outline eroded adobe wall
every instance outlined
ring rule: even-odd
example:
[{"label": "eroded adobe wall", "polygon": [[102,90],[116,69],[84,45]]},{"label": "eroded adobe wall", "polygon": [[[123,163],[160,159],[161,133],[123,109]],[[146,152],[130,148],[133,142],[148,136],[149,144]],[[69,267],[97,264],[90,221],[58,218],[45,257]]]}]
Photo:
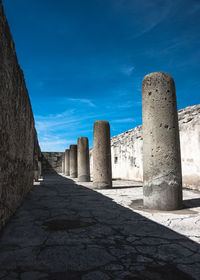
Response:
[{"label": "eroded adobe wall", "polygon": [[0,229],[15,211],[31,188],[33,184],[34,155],[38,158],[37,153],[39,150],[36,131],[34,125],[34,120],[29,97],[25,83],[23,73],[18,63],[12,38],[6,18],[3,10],[2,1],[0,0]]},{"label": "eroded adobe wall", "polygon": [[44,174],[57,173],[61,173],[62,171],[62,159],[63,153],[61,152],[42,152],[42,173]]}]

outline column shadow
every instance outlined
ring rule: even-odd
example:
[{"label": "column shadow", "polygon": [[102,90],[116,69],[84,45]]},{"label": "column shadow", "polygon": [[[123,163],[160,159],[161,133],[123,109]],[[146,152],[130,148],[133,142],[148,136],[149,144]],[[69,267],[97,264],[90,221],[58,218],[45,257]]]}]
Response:
[{"label": "column shadow", "polygon": [[200,207],[200,198],[193,198],[195,199],[190,199],[184,200],[184,207],[187,208],[193,208]]}]

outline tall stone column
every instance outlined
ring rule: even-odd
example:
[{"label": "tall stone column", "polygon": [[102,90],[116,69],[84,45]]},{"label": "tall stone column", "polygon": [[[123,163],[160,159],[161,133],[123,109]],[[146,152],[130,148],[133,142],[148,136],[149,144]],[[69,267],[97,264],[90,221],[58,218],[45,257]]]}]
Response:
[{"label": "tall stone column", "polygon": [[96,121],[94,124],[93,146],[93,184],[95,188],[111,188],[112,186],[112,178],[111,161],[111,157],[110,136],[110,126],[108,122],[106,121]]},{"label": "tall stone column", "polygon": [[174,210],[182,208],[182,183],[181,164],[180,149],[179,132],[177,110],[176,94],[174,80],[168,73],[155,72],[145,76],[142,85],[142,101],[143,123],[143,179],[144,183],[143,190],[144,207],[149,209],[166,210]]},{"label": "tall stone column", "polygon": [[62,172],[64,175],[65,171],[65,151],[62,155]]},{"label": "tall stone column", "polygon": [[70,174],[70,151],[71,150],[67,149],[65,151],[65,175],[69,176]]},{"label": "tall stone column", "polygon": [[89,182],[90,180],[90,174],[89,157],[89,147],[88,138],[86,137],[79,137],[78,140],[78,181],[81,182]]},{"label": "tall stone column", "polygon": [[40,179],[42,175],[42,165],[41,160],[38,161],[38,165],[39,179]]},{"label": "tall stone column", "polygon": [[70,177],[73,178],[77,178],[77,145],[70,145]]},{"label": "tall stone column", "polygon": [[34,157],[34,178],[35,182],[38,182],[39,178],[38,163],[38,159],[35,155]]}]

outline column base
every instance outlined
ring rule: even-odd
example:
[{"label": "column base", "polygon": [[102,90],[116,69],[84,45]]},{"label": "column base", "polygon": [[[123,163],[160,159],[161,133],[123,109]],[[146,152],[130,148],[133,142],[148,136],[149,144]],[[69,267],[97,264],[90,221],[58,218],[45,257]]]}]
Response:
[{"label": "column base", "polygon": [[112,187],[112,181],[111,183],[105,182],[93,182],[93,185],[95,189],[111,189]]},{"label": "column base", "polygon": [[153,210],[168,211],[179,210],[183,208],[182,199],[182,186],[177,184],[163,183],[159,185],[155,183],[155,185],[152,181],[150,184],[144,184],[143,189],[143,202],[144,208]]},{"label": "column base", "polygon": [[80,175],[82,176],[78,176],[78,182],[90,182],[90,176],[88,175]]},{"label": "column base", "polygon": [[70,176],[72,178],[77,178],[77,173],[71,173]]}]

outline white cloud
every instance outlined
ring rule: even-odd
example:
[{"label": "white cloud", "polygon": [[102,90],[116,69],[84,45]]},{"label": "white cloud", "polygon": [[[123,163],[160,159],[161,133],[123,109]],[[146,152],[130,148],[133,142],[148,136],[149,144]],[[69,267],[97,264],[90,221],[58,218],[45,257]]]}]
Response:
[{"label": "white cloud", "polygon": [[40,142],[39,141],[40,145],[42,151],[64,151],[66,149],[67,145],[74,144],[75,142],[75,140],[73,139],[66,139],[58,137],[53,135],[48,135],[50,136],[41,137]]},{"label": "white cloud", "polygon": [[121,71],[122,71],[122,73],[128,76],[130,76],[133,72],[135,69],[135,67],[133,66],[124,66]]},{"label": "white cloud", "polygon": [[75,98],[67,98],[67,100],[77,103],[82,103],[86,104],[91,107],[96,107],[96,105],[89,99]]},{"label": "white cloud", "polygon": [[139,106],[143,103],[139,101],[137,101],[137,102],[129,100],[124,103],[119,104],[118,107],[118,108],[127,109],[132,107]]},{"label": "white cloud", "polygon": [[92,127],[93,123],[100,115],[82,113],[78,110],[73,109],[71,110],[65,111],[59,114],[43,116],[35,116],[36,129],[38,133],[39,143],[42,151],[64,151],[69,145],[77,142],[77,137],[83,136],[87,136],[92,131]]},{"label": "white cloud", "polygon": [[126,118],[122,119],[112,120],[111,123],[124,123],[131,122],[135,122],[135,119],[131,118]]}]

